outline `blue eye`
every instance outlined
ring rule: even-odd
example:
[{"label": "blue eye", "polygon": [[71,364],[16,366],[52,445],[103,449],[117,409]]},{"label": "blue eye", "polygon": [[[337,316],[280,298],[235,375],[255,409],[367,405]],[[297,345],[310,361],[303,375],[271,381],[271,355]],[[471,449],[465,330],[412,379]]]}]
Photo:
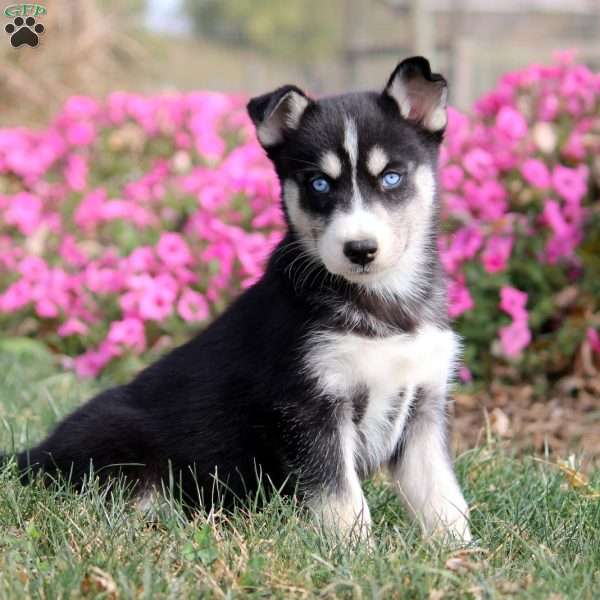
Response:
[{"label": "blue eye", "polygon": [[312,189],[318,193],[323,194],[330,192],[330,185],[328,181],[323,177],[318,177],[311,180],[310,183]]},{"label": "blue eye", "polygon": [[399,186],[403,178],[403,177],[400,173],[392,171],[387,171],[389,172],[384,173],[382,177],[382,184],[384,189],[388,190],[393,189]]}]

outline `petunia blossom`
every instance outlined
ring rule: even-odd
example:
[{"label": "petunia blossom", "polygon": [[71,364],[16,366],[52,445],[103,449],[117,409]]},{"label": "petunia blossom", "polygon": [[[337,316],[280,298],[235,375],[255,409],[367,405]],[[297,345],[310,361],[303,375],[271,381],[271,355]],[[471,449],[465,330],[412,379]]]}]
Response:
[{"label": "petunia blossom", "polygon": [[186,289],[182,294],[177,304],[177,310],[182,319],[188,322],[202,321],[208,318],[209,314],[209,307],[205,297],[201,294],[190,289]]},{"label": "petunia blossom", "polygon": [[499,332],[502,351],[509,358],[517,358],[525,348],[530,344],[532,337],[531,331],[528,326],[527,321],[519,320],[500,328]]},{"label": "petunia blossom", "polygon": [[500,308],[509,315],[516,321],[521,320],[527,320],[528,316],[526,308],[528,294],[511,286],[502,286],[500,293]]}]

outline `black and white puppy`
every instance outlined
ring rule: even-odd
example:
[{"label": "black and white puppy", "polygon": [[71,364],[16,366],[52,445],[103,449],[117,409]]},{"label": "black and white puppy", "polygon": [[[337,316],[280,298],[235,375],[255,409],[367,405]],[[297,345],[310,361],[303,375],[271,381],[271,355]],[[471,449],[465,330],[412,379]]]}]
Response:
[{"label": "black and white puppy", "polygon": [[103,481],[120,474],[132,481],[140,495],[173,481],[188,506],[212,507],[216,480],[221,481],[220,501],[227,503],[256,492],[259,479],[284,492],[297,491],[323,524],[335,530],[368,532],[370,516],[360,482],[382,467],[387,468],[405,505],[428,533],[441,531],[463,541],[469,541],[468,509],[453,471],[447,440],[447,391],[460,343],[448,325],[444,283],[436,243],[439,207],[436,188],[436,161],[446,122],[446,81],[419,56],[399,63],[382,92],[355,93],[315,100],[293,85],[251,100],[247,107],[260,141],[278,173],[288,231],[272,254],[264,276],[201,334],[140,373],[130,384],[103,392],[62,421],[45,441],[16,457],[20,470],[64,475],[80,485],[92,468]]}]

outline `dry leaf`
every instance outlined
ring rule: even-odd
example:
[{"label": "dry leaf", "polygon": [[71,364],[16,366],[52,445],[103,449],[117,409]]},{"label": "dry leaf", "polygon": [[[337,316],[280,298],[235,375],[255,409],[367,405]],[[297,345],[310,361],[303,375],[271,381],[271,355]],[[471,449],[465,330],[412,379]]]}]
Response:
[{"label": "dry leaf", "polygon": [[557,465],[565,477],[570,487],[578,491],[587,498],[592,499],[600,498],[600,491],[595,490],[589,485],[589,481],[586,475],[577,469],[575,465],[575,459],[574,455],[570,455],[567,461],[561,460],[557,460]]},{"label": "dry leaf", "polygon": [[509,418],[503,410],[497,407],[492,410],[490,417],[490,425],[492,432],[501,437],[511,437],[512,433],[511,430],[511,426]]},{"label": "dry leaf", "polygon": [[449,557],[446,562],[445,565],[448,570],[459,573],[465,573],[473,570],[472,565],[469,561],[464,558],[460,557]]},{"label": "dry leaf", "polygon": [[445,564],[446,568],[454,572],[460,573],[473,572],[482,568],[487,564],[485,560],[474,560],[473,557],[478,554],[483,554],[487,553],[487,550],[480,548],[463,548],[458,550],[448,557]]},{"label": "dry leaf", "polygon": [[556,462],[565,476],[570,486],[576,489],[588,486],[588,480],[586,476],[581,472],[571,466],[567,461],[560,460]]},{"label": "dry leaf", "polygon": [[516,594],[521,589],[521,585],[517,582],[513,581],[503,581],[498,584],[498,588],[502,593],[507,594]]},{"label": "dry leaf", "polygon": [[114,580],[110,574],[97,567],[91,567],[90,572],[90,578],[96,585],[97,591],[102,591],[107,593],[110,598],[117,598],[117,587]]}]

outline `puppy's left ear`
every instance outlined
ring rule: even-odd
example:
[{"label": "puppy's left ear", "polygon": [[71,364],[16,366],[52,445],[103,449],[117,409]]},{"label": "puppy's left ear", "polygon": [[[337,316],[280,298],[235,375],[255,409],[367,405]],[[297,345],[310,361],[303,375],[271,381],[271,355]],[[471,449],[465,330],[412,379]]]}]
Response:
[{"label": "puppy's left ear", "polygon": [[285,131],[297,129],[304,112],[311,101],[302,90],[292,85],[287,85],[277,89],[270,93],[251,99],[247,106],[248,113],[256,128],[257,136],[262,146],[266,149],[283,141]]},{"label": "puppy's left ear", "polygon": [[423,57],[418,56],[406,59],[398,64],[391,76],[383,93],[395,101],[402,116],[406,119],[414,122],[430,132],[442,132],[447,123],[446,105],[447,101],[447,82],[440,74],[432,73],[428,60]]}]

